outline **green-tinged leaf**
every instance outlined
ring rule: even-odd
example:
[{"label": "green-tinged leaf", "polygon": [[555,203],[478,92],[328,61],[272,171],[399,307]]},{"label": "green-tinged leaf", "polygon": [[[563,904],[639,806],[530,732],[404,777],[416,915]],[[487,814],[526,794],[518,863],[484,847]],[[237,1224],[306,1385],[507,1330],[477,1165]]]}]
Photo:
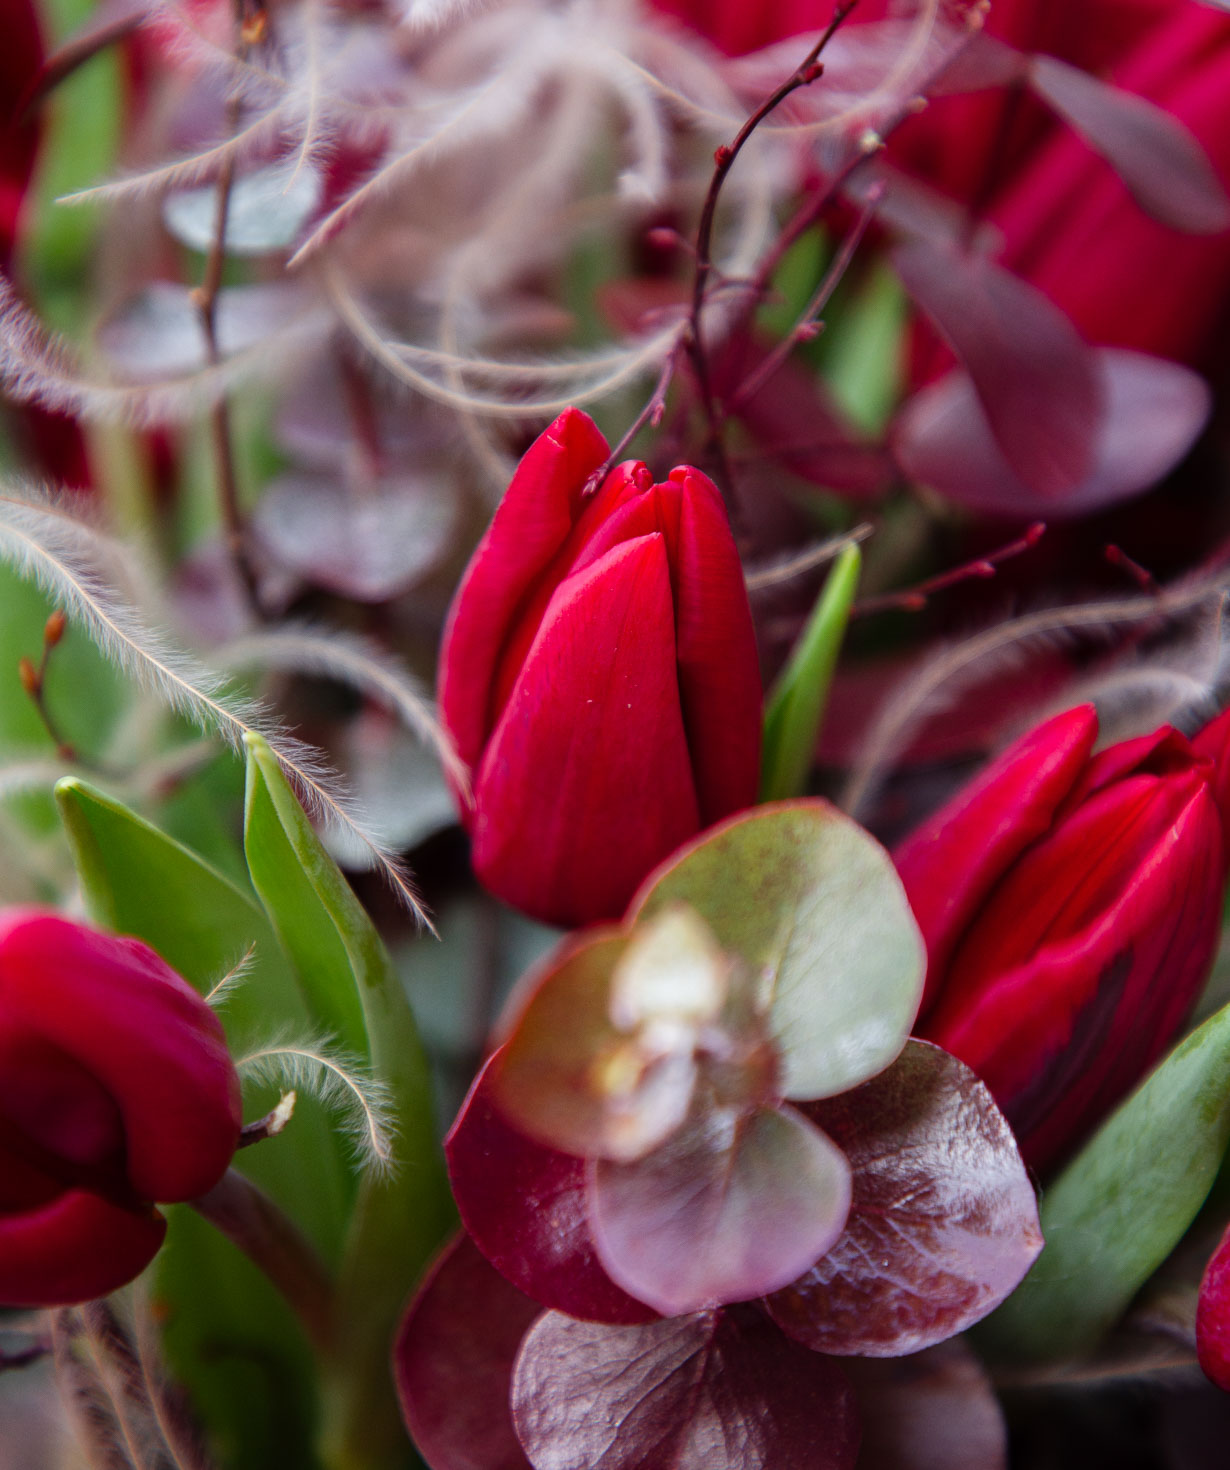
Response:
[{"label": "green-tinged leaf", "polygon": [[760,808],[730,820],[697,840],[651,878],[629,913],[641,918],[671,903],[686,902],[706,920],[723,949],[742,958],[767,986],[768,1025],[783,1057],[783,1095],[797,1100],[836,1095],[875,1075],[895,1059],[909,1034],[921,998],[925,956],[922,941],[898,877],[886,852],[863,829],[822,800],[803,800]]},{"label": "green-tinged leaf", "polygon": [[[145,940],[196,987],[206,993],[251,948],[253,972],[229,997],[220,1015],[234,1050],[284,1032],[301,1035],[309,1025],[293,976],[265,917],[252,898],[189,851],[116,802],[75,778],[59,782],[56,794],[90,914],[99,923]],[[284,1434],[284,1407],[270,1387],[279,1382],[306,1401],[313,1392],[302,1380],[307,1347],[288,1312],[268,1310],[269,1292],[249,1289],[252,1269],[207,1226],[177,1220],[156,1267],[156,1290],[175,1326],[169,1342],[173,1368],[202,1407],[209,1431],[222,1443],[243,1446],[231,1464],[242,1470],[262,1470],[272,1463],[300,1463],[289,1452],[263,1453]],[[242,1152],[236,1163],[271,1195],[331,1260],[337,1257],[353,1187],[342,1145],[320,1105],[301,1097],[291,1124],[279,1137]],[[266,1112],[278,1095],[263,1087],[246,1098],[249,1117]]]},{"label": "green-tinged leaf", "polygon": [[326,1386],[325,1441],[331,1463],[395,1465],[409,1452],[395,1401],[389,1365],[393,1333],[405,1298],[452,1223],[453,1216],[432,1109],[430,1075],[408,1000],[373,924],[320,841],[263,739],[249,736],[245,844],[250,871],[259,896],[293,958],[322,1025],[333,1027],[370,1062],[376,1079],[388,1089],[397,1117],[390,1173],[371,1176],[363,1183],[339,1278],[342,1311],[337,1358]]},{"label": "green-tinged leaf", "polygon": [[895,274],[880,265],[852,292],[840,292],[839,317],[831,306],[826,314],[828,329],[819,340],[826,384],[841,406],[858,427],[871,434],[881,434],[901,396],[903,381],[903,339],[909,316],[909,302]]},{"label": "green-tinged leaf", "polygon": [[979,1331],[988,1348],[1006,1358],[1060,1358],[1089,1349],[1123,1312],[1137,1291],[1174,1248],[1198,1212],[1214,1180],[1230,1139],[1230,1007],[1224,1008],[1193,1032],[1111,1117],[1043,1195],[1040,1215],[1046,1246],[1020,1288]]},{"label": "green-tinged leaf", "polygon": [[186,1205],[168,1208],[168,1235],[157,1260],[152,1295],[156,1314],[162,1325],[164,1347],[177,1379],[189,1387],[195,1412],[209,1428],[218,1465],[255,1470],[284,1465],[311,1470],[319,1463],[312,1448],[318,1416],[311,1352],[291,1310],[269,1281],[232,1243]]},{"label": "green-tinged leaf", "polygon": [[806,626],[769,697],[765,718],[761,788],[761,802],[787,799],[805,793],[832,678],[858,582],[861,558],[857,544],[844,547],[831,571]]}]

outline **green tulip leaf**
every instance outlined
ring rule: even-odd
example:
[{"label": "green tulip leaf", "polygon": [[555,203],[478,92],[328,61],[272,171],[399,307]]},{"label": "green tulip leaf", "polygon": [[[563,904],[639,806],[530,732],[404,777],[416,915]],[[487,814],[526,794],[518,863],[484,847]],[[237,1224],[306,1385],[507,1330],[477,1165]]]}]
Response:
[{"label": "green tulip leaf", "polygon": [[[309,1025],[294,979],[266,918],[251,897],[187,849],[126,808],[76,778],[65,778],[56,787],[56,797],[76,862],[88,910],[96,923],[143,939],[199,990],[206,994],[250,950],[252,970],[219,1012],[233,1051],[240,1055],[280,1032],[303,1033]],[[277,1462],[313,1464],[309,1445],[314,1405],[307,1344],[289,1310],[262,1276],[231,1245],[185,1207],[168,1210],[170,1232],[155,1266],[155,1294],[165,1315],[167,1355],[229,1463],[250,1470]],[[343,1147],[320,1104],[301,1097],[289,1126],[278,1138],[241,1152],[236,1163],[279,1203],[327,1257],[337,1258],[352,1191]],[[248,1116],[259,1116],[278,1100],[275,1089],[251,1089]],[[290,1424],[288,1403],[308,1406]]]},{"label": "green tulip leaf", "polygon": [[765,717],[762,762],[761,801],[768,802],[797,796],[805,793],[830,686],[858,582],[862,558],[857,545],[851,543],[840,552],[804,630],[769,697]]},{"label": "green tulip leaf", "polygon": [[670,903],[688,903],[707,922],[722,950],[742,959],[763,985],[769,1030],[782,1054],[784,1097],[811,1100],[844,1092],[886,1068],[899,1054],[909,1034],[921,999],[925,962],[923,943],[890,857],[863,829],[822,800],[802,800],[760,808],[734,818],[698,839],[653,875],[633,903],[629,918],[643,919]]},{"label": "green tulip leaf", "polygon": [[338,1298],[343,1307],[336,1361],[327,1371],[325,1440],[334,1462],[396,1464],[405,1444],[389,1371],[390,1346],[403,1302],[454,1221],[433,1112],[429,1069],[406,994],[373,924],[318,837],[265,741],[252,735],[246,740],[248,765],[245,847],[254,885],[302,980],[316,1023],[342,1038],[349,1049],[369,1061],[376,1081],[385,1088],[396,1116],[387,1169],[364,1179],[342,1262]]},{"label": "green tulip leaf", "polygon": [[1213,1183],[1230,1139],[1230,1009],[1227,1005],[1190,1034],[1108,1120],[1043,1195],[1040,1215],[1046,1246],[1018,1291],[978,1330],[989,1351],[1008,1359],[1061,1358],[1087,1351],[1124,1311],[1135,1294],[1174,1248],[1198,1212]]}]

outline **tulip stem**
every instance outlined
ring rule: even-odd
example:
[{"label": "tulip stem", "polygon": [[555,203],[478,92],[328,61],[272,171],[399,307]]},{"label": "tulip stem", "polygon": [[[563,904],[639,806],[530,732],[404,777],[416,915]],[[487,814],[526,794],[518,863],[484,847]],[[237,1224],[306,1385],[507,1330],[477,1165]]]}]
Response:
[{"label": "tulip stem", "polygon": [[324,1357],[330,1354],[334,1339],[334,1295],[331,1281],[322,1260],[297,1227],[263,1191],[232,1167],[212,1190],[191,1202],[192,1207],[233,1243],[267,1276],[296,1314],[314,1348]]}]

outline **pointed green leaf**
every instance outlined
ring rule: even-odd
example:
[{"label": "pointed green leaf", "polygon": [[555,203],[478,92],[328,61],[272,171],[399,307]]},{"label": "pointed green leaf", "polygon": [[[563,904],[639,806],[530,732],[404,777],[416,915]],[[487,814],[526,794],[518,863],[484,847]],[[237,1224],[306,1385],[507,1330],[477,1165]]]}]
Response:
[{"label": "pointed green leaf", "polygon": [[690,904],[708,924],[722,949],[743,959],[764,984],[769,1028],[780,1050],[784,1069],[782,1094],[796,1100],[838,1095],[884,1069],[897,1057],[907,1039],[921,999],[925,955],[922,940],[890,857],[861,827],[818,798],[756,808],[704,834],[653,875],[632,906],[628,918],[649,916],[671,903]]},{"label": "pointed green leaf", "polygon": [[857,545],[846,545],[836,560],[808,622],[773,689],[766,708],[762,765],[761,800],[765,802],[803,795],[813,762],[818,732],[858,581],[861,559]]},{"label": "pointed green leaf", "polygon": [[1009,1358],[1060,1358],[1086,1351],[1118,1319],[1142,1285],[1171,1252],[1197,1214],[1215,1178],[1230,1139],[1230,1005],[1215,1014],[1182,1042],[1107,1122],[1043,1194],[1040,1215],[1046,1246],[1020,1288],[980,1329],[979,1336],[994,1353]]},{"label": "pointed green leaf", "polygon": [[266,743],[256,736],[248,737],[248,786],[245,843],[252,878],[260,898],[291,953],[322,1024],[336,1030],[371,1063],[376,1078],[388,1087],[397,1115],[392,1174],[364,1181],[339,1279],[339,1300],[343,1306],[338,1357],[327,1389],[326,1442],[335,1461],[392,1464],[406,1442],[393,1394],[389,1363],[393,1333],[406,1296],[454,1219],[433,1114],[429,1071],[407,997],[374,926],[313,829]]},{"label": "pointed green leaf", "polygon": [[[58,782],[56,796],[92,919],[112,929],[144,939],[201,992],[206,992],[252,947],[254,968],[247,981],[233,992],[220,1015],[234,1051],[284,1031],[302,1034],[309,1025],[292,975],[266,919],[252,898],[190,851],[117,802],[74,777]],[[293,1319],[263,1282],[254,1287],[251,1267],[229,1245],[184,1210],[172,1210],[168,1240],[157,1261],[155,1289],[169,1320],[168,1347],[176,1374],[186,1383],[220,1444],[239,1446],[233,1465],[255,1469],[271,1464],[267,1448],[281,1443],[287,1431],[277,1400],[283,1395],[311,1404],[312,1389],[303,1379],[308,1350]],[[310,1099],[301,1099],[289,1128],[276,1139],[240,1153],[236,1163],[279,1202],[329,1258],[337,1257],[352,1188],[343,1148],[323,1110]],[[276,1101],[276,1092],[252,1089],[247,1112],[257,1117]],[[286,1463],[300,1463],[293,1448],[285,1448]]]}]

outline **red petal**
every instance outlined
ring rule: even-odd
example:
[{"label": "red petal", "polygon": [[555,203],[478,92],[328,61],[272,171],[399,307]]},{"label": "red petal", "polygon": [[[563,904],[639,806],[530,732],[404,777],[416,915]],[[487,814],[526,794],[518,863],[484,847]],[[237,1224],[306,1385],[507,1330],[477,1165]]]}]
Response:
[{"label": "red petal", "polygon": [[570,407],[534,443],[523,458],[494,517],[469,566],[453,602],[442,651],[439,694],[443,717],[463,759],[473,767],[478,761],[492,718],[490,707],[497,665],[519,608],[537,578],[566,541],[580,509],[580,494],[589,476],[608,457],[607,443],[588,415]]},{"label": "red petal", "polygon": [[1221,816],[1227,865],[1230,869],[1230,709],[1203,727],[1190,743],[1197,754],[1212,761],[1211,789]]},{"label": "red petal", "polygon": [[122,1116],[127,1152],[126,1172],[136,1195],[143,1200],[181,1201],[207,1192],[226,1171],[237,1145],[240,1117],[238,1082],[219,1022],[200,996],[147,946],[137,940],[107,935],[48,913],[14,909],[0,923],[0,997],[9,1027],[40,1037],[81,1064],[110,1095]]},{"label": "red petal", "polygon": [[[928,1036],[972,1066],[987,1083],[1017,1132],[1023,1155],[1036,1168],[1045,1169],[1092,1128],[1162,1054],[1184,1021],[1207,975],[1218,938],[1223,863],[1218,843],[1210,840],[1217,820],[1207,787],[1200,785],[1145,859],[1126,879],[1122,895],[1084,929],[1045,945],[1018,967],[986,978],[980,993],[968,995],[962,1005],[945,1005],[926,1029]],[[1054,881],[1063,889],[1068,877],[1058,873]]]},{"label": "red petal", "polygon": [[1048,830],[1054,814],[1082,769],[1097,733],[1097,718],[1092,706],[1080,706],[1048,721],[1015,743],[954,799],[920,827],[896,851],[894,859],[927,945],[929,964],[922,1016],[935,1002],[955,946],[993,886],[1023,850]]},{"label": "red petal", "polygon": [[1230,1229],[1227,1229],[1206,1268],[1200,1287],[1196,1319],[1196,1342],[1200,1366],[1211,1381],[1221,1389],[1230,1392]]},{"label": "red petal", "polygon": [[679,695],[669,571],[663,537],[654,535],[626,542],[558,588],[476,774],[473,849],[475,872],[494,893],[531,915],[567,927],[619,916],[645,874],[700,827]]},{"label": "red petal", "polygon": [[156,1254],[165,1234],[165,1220],[156,1212],[141,1213],[119,1208],[88,1192],[75,1189],[58,1196],[40,1208],[16,1215],[0,1215],[0,1304],[15,1307],[47,1307],[77,1303],[105,1296],[135,1278]]}]

